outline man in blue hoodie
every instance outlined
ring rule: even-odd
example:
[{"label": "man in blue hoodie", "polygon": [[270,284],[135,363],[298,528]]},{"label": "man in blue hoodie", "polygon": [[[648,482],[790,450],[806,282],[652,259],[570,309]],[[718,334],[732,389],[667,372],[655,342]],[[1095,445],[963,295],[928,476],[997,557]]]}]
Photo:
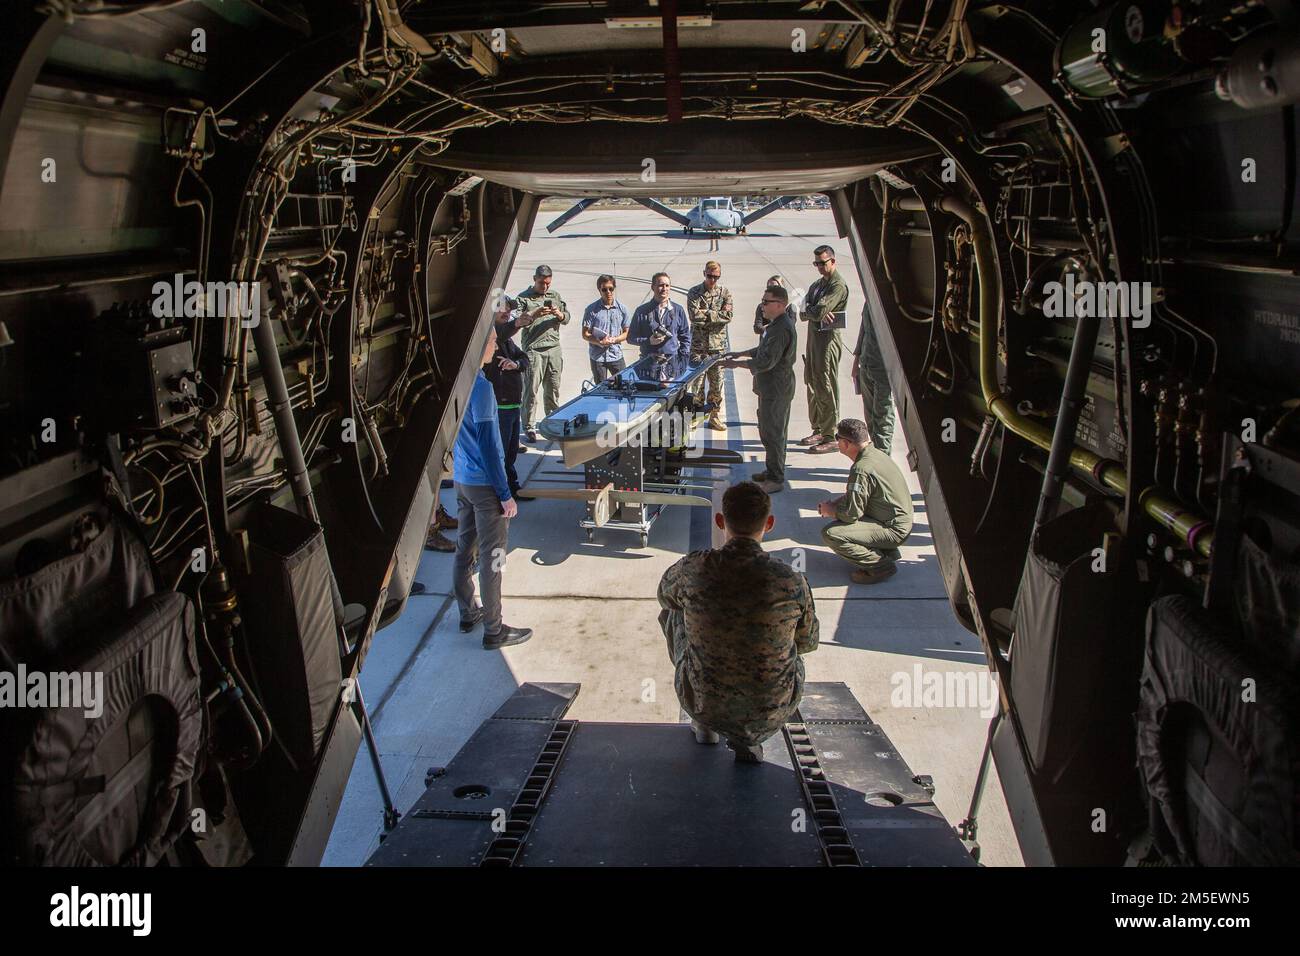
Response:
[{"label": "man in blue hoodie", "polygon": [[[506,475],[496,396],[481,367],[475,378],[455,442],[453,475],[458,507],[458,535],[454,566],[454,589],[460,612],[460,630],[467,633],[481,621],[484,626],[483,649],[495,649],[525,642],[533,635],[531,629],[510,627],[502,622],[501,581],[507,546],[508,521],[518,513]],[[496,327],[490,330],[480,365],[492,363],[496,350]],[[483,603],[476,601],[471,569],[477,562]]]}]

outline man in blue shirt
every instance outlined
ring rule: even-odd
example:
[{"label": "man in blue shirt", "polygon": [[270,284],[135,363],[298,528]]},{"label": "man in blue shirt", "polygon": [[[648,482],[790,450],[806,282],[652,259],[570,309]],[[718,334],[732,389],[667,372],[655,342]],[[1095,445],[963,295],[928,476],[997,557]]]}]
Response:
[{"label": "man in blue shirt", "polygon": [[659,272],[651,278],[653,297],[650,301],[637,308],[632,317],[627,341],[640,347],[642,356],[651,355],[676,356],[684,362],[689,361],[691,342],[690,324],[683,306],[670,301],[671,281],[667,273]]},{"label": "man in blue shirt", "polygon": [[589,356],[594,383],[599,384],[611,375],[616,375],[626,367],[621,344],[627,340],[630,321],[630,313],[626,306],[615,298],[616,281],[612,275],[602,274],[597,281],[597,287],[602,297],[585,308],[582,324],[582,337],[589,343]]},{"label": "man in blue shirt", "polygon": [[[518,513],[506,475],[496,398],[491,384],[480,369],[474,381],[455,442],[453,475],[458,507],[458,535],[454,566],[454,589],[460,612],[460,630],[467,633],[481,620],[484,626],[483,649],[495,649],[525,642],[533,635],[531,629],[510,627],[502,622],[501,575],[507,548],[508,520]],[[483,367],[492,362],[496,349],[496,327],[489,334],[481,360]],[[478,563],[483,605],[476,602],[471,570]]]}]

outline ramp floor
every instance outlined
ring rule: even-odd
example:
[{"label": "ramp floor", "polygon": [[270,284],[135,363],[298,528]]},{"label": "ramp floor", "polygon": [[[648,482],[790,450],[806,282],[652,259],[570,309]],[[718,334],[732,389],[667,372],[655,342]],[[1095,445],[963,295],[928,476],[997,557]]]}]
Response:
[{"label": "ramp floor", "polygon": [[688,724],[578,722],[563,719],[580,686],[576,684],[525,684],[478,730],[444,770],[436,767],[427,789],[367,863],[372,866],[760,866],[878,865],[883,866],[970,866],[975,862],[879,726],[873,723],[843,683],[807,683],[798,719],[765,742],[763,764],[738,764],[726,745],[697,745]]}]

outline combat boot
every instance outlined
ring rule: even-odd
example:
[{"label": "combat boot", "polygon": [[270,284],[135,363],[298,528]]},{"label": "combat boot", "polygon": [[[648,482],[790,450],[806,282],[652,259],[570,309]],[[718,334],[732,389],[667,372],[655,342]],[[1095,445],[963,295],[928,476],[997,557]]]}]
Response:
[{"label": "combat boot", "polygon": [[785,486],[784,482],[778,482],[768,479],[757,482],[757,484],[765,493],[770,494],[778,493],[784,490]]},{"label": "combat boot", "polygon": [[727,743],[729,748],[734,752],[736,763],[750,763],[761,764],[763,760],[763,749],[761,744],[743,744],[728,738]]},{"label": "combat boot", "polygon": [[456,551],[456,543],[443,535],[436,524],[429,529],[425,544],[425,549],[435,551],[447,553]]},{"label": "combat boot", "polygon": [[457,529],[459,524],[458,519],[450,515],[443,506],[439,504],[436,511],[435,526],[440,529]]},{"label": "combat boot", "polygon": [[872,569],[862,568],[854,569],[851,573],[851,579],[856,583],[867,585],[878,583],[894,575],[898,569],[895,563],[884,567]]},{"label": "combat boot", "polygon": [[708,420],[708,426],[711,430],[718,431],[725,431],[727,427],[720,419],[717,413],[713,413]]},{"label": "combat boot", "polygon": [[702,725],[697,721],[692,718],[691,727],[697,743],[704,744],[716,744],[720,742],[720,735],[716,732]]}]

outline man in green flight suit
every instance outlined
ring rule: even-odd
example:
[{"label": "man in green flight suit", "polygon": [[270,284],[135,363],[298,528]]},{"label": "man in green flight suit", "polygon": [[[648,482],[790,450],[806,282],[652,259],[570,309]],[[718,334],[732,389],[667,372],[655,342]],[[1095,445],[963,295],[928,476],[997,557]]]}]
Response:
[{"label": "man in green flight suit", "polygon": [[900,556],[898,547],[910,534],[913,522],[912,498],[904,475],[890,457],[873,446],[866,422],[854,419],[839,421],[836,431],[837,449],[851,461],[846,495],[819,503],[819,515],[836,519],[822,529],[823,540],[834,552],[855,565],[850,577],[855,583],[872,584],[893,576]]},{"label": "man in green flight suit", "polygon": [[853,378],[864,405],[864,417],[869,425],[873,444],[888,456],[891,448],[894,425],[894,403],[883,358],[868,304],[864,304],[860,333],[853,351]]},{"label": "man in green flight suit", "polygon": [[786,449],[790,412],[796,386],[794,368],[797,349],[797,332],[788,309],[788,291],[778,285],[769,285],[763,295],[760,306],[763,328],[760,344],[755,349],[739,353],[722,363],[726,367],[748,369],[754,373],[753,391],[759,396],[757,412],[759,435],[766,454],[765,470],[755,475],[754,479],[767,494],[784,490]]},{"label": "man in green flight suit", "polygon": [[849,296],[847,284],[837,270],[834,249],[826,244],[814,249],[814,265],[822,276],[812,284],[805,298],[805,308],[799,316],[809,327],[804,360],[804,380],[807,387],[809,416],[813,433],[799,441],[813,454],[825,454],[837,450],[834,436],[839,410],[838,364],[842,353],[842,337],[839,328],[835,327],[835,314],[844,312]]},{"label": "man in green flight suit", "polygon": [[[535,271],[533,285],[515,297],[520,314],[515,323],[520,330],[520,343],[527,354],[528,370],[522,405],[522,420],[527,440],[531,443],[538,441],[537,420],[553,413],[560,406],[559,391],[563,365],[559,331],[560,326],[569,322],[570,314],[562,297],[551,290],[552,270],[548,265],[539,265]],[[545,415],[535,415],[538,386],[542,387]]]},{"label": "man in green flight suit", "polygon": [[[703,273],[704,281],[688,291],[687,312],[691,325],[692,363],[698,362],[704,357],[724,354],[728,343],[728,325],[733,317],[732,294],[721,283],[721,265],[711,260],[705,264]],[[707,423],[711,430],[725,431],[726,427],[720,418],[724,399],[722,369],[719,364],[714,364],[706,374],[708,386],[706,401],[714,406]],[[699,381],[696,391],[697,397],[703,390],[703,382]]]}]

